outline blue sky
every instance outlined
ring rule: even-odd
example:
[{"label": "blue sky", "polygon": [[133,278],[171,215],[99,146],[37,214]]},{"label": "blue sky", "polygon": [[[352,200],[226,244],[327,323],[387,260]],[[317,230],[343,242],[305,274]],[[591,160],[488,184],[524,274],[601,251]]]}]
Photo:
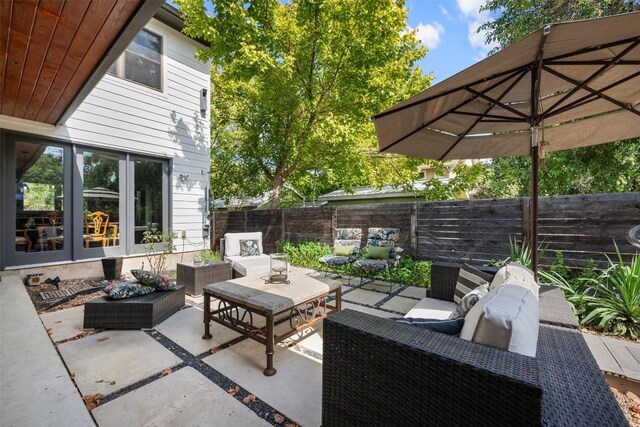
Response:
[{"label": "blue sky", "polygon": [[494,46],[484,45],[485,35],[476,33],[477,27],[489,19],[489,14],[485,12],[480,13],[479,8],[486,0],[407,0],[407,7],[409,11],[409,26],[417,31],[417,38],[430,49],[426,56],[419,64],[425,73],[432,72],[435,77],[434,83],[438,83],[453,75],[487,56],[488,51]]}]

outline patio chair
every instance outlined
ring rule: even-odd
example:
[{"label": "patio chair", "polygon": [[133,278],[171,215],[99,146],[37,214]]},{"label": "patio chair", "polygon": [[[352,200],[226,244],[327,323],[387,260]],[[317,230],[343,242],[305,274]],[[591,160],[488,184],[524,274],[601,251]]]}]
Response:
[{"label": "patio chair", "polygon": [[[338,278],[342,274],[346,273],[349,266],[358,259],[361,245],[362,230],[359,228],[337,228],[334,243],[333,254],[323,256],[318,261],[326,267],[325,277],[328,272],[332,272],[338,275]],[[349,273],[348,283],[350,284],[351,276]]]},{"label": "patio chair", "polygon": [[[372,279],[375,277],[386,272],[390,272],[389,282],[390,292],[395,281],[393,278],[393,267],[397,266],[402,248],[398,247],[399,237],[399,228],[369,228],[368,233],[367,248],[366,246],[364,257],[357,260],[353,263],[354,269],[360,273],[361,285],[365,277]],[[384,248],[390,248],[388,252]]]},{"label": "patio chair", "polygon": [[98,243],[103,247],[107,246],[108,239],[106,235],[109,223],[109,215],[100,211],[95,211],[85,216],[85,233],[83,237],[85,248],[89,248],[92,243]]}]

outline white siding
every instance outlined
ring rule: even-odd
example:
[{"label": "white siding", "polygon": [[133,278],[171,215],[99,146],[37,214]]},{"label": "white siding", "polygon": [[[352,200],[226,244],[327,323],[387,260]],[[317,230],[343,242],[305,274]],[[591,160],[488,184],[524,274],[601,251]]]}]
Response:
[{"label": "white siding", "polygon": [[[195,245],[186,245],[185,250],[203,249],[202,227],[205,210],[205,190],[209,184],[210,121],[208,109],[205,117],[200,116],[200,89],[210,90],[210,65],[199,62],[194,56],[199,44],[180,33],[154,19],[145,28],[163,37],[163,92],[159,91],[106,74],[85,100],[63,126],[56,127],[4,117],[0,122],[2,128],[55,138],[83,145],[172,159],[173,168],[170,183],[172,203],[170,207],[172,227],[179,235],[186,230],[188,239]],[[182,173],[190,176],[183,184],[177,176]],[[179,237],[177,242],[182,250],[182,241]]]}]

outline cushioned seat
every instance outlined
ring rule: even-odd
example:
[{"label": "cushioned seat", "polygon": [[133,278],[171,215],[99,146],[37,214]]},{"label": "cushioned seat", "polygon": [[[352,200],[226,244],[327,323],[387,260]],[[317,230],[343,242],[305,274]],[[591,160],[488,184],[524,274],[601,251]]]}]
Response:
[{"label": "cushioned seat", "polygon": [[424,298],[409,311],[405,316],[406,318],[439,319],[437,320],[448,319],[456,311],[457,305],[455,302],[441,300],[430,298]]},{"label": "cushioned seat", "polygon": [[268,274],[270,266],[270,257],[266,254],[260,254],[262,255],[246,256],[229,256],[224,259],[232,263],[232,267],[238,274],[243,276]]}]

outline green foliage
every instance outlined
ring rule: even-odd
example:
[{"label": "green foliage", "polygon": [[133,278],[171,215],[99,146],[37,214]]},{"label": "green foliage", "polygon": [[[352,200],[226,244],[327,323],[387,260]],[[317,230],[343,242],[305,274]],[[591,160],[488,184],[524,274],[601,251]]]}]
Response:
[{"label": "green foliage", "polygon": [[317,269],[321,269],[323,266],[319,263],[319,259],[325,255],[333,254],[333,249],[330,245],[312,241],[305,242],[295,245],[287,241],[279,241],[277,244],[278,251],[289,255],[289,262],[293,265],[306,268]]},{"label": "green foliage", "polygon": [[177,237],[177,235],[173,230],[161,231],[156,231],[148,230],[143,233],[142,243],[144,244],[146,258],[149,263],[149,270],[154,273],[161,275],[166,273],[166,261],[169,253],[175,250],[174,241]]},{"label": "green foliage", "polygon": [[602,328],[605,333],[611,333],[615,335],[627,335],[633,339],[638,339],[640,335],[640,253],[636,253],[629,264],[625,264],[617,247],[618,262],[609,261],[609,266],[594,283],[594,294],[587,297],[588,314],[582,320],[582,324],[592,324]]},{"label": "green foliage", "polygon": [[199,59],[212,60],[212,164],[211,187],[217,197],[251,197],[272,189],[274,207],[296,199],[286,197],[286,182],[310,198],[313,186],[309,170],[323,170],[316,183],[316,195],[341,187],[349,189],[359,185],[399,185],[416,179],[420,159],[378,153],[374,127],[369,120],[370,116],[426,88],[433,76],[425,75],[416,64],[426,53],[407,24],[407,11],[403,2],[389,0],[370,2],[355,0],[291,0],[285,3],[274,0],[211,0],[213,14],[207,14],[202,0],[176,0],[185,20],[185,33],[204,39],[211,46],[198,52]]},{"label": "green foliage", "polygon": [[563,292],[571,306],[579,321],[583,319],[588,310],[588,297],[594,293],[589,280],[583,277],[576,277],[572,279],[568,279],[560,274],[556,271],[548,271],[540,270],[538,273],[541,281],[546,284],[558,286]]},{"label": "green foliage", "polygon": [[509,236],[510,248],[510,256],[503,260],[496,260],[489,264],[493,266],[499,267],[503,266],[509,263],[516,262],[528,268],[532,268],[532,251],[529,243],[525,242],[518,243],[518,242],[514,236]]},{"label": "green foliage", "polygon": [[201,250],[199,253],[200,259],[204,261],[219,261],[221,260],[221,256],[219,251],[212,251],[209,249],[204,249],[206,250]]},{"label": "green foliage", "polygon": [[[574,149],[547,154],[541,165],[539,179],[539,191],[541,196],[576,194],[627,192],[640,191],[640,138],[630,140]],[[508,157],[495,159],[485,166],[484,174],[481,180],[477,196],[481,198],[509,198],[530,196],[531,186],[531,174],[530,157]]]},{"label": "green foliage", "polygon": [[429,287],[431,278],[431,261],[415,261],[408,256],[404,256],[400,259],[399,264],[388,274],[391,274],[395,280],[402,284],[424,287]]},{"label": "green foliage", "polygon": [[554,262],[550,265],[549,270],[552,273],[556,274],[561,277],[566,278],[569,276],[570,271],[569,267],[566,266],[564,262],[564,256],[561,250],[556,250],[554,253]]}]

